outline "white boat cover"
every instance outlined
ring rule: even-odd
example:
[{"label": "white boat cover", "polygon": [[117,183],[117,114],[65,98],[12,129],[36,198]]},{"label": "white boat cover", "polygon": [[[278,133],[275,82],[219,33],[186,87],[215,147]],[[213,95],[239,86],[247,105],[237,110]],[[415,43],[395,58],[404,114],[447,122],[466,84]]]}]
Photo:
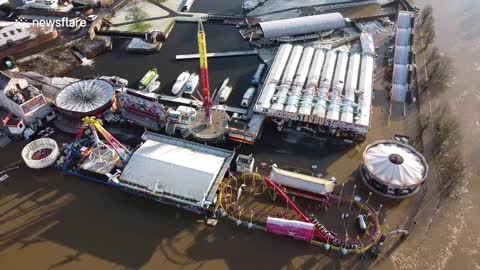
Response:
[{"label": "white boat cover", "polygon": [[367,147],[363,155],[364,164],[371,175],[384,184],[390,187],[397,187],[404,188],[417,186],[423,182],[427,174],[428,166],[423,156],[412,147],[411,146],[395,141],[389,140],[387,141],[378,141],[368,146]]}]

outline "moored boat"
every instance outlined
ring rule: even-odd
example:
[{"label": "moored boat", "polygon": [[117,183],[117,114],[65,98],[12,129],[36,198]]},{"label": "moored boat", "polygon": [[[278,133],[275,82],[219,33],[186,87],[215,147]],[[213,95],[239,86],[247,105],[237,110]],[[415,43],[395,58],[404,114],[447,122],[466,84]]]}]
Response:
[{"label": "moored boat", "polygon": [[199,77],[196,73],[192,73],[185,86],[185,88],[184,93],[187,94],[191,95],[195,91],[198,86],[199,81]]},{"label": "moored boat", "polygon": [[160,81],[156,80],[152,82],[147,88],[148,92],[153,92],[157,90],[157,88],[158,90],[161,84]]},{"label": "moored boat", "polygon": [[156,68],[152,68],[154,69],[150,69],[143,77],[140,81],[139,85],[139,89],[142,90],[146,88],[154,81],[159,77],[158,72]]},{"label": "moored boat", "polygon": [[184,87],[188,80],[190,76],[190,73],[186,71],[183,71],[178,77],[175,83],[172,88],[172,93],[175,95],[179,94]]},{"label": "moored boat", "polygon": [[232,86],[230,85],[226,85],[222,87],[219,92],[219,102],[223,102],[227,101],[228,98],[232,91]]}]

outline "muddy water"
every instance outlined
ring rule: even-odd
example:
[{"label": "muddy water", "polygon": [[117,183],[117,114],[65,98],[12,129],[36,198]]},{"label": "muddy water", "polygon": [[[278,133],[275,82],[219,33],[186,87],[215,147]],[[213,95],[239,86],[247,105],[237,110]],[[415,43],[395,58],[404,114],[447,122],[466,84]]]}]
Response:
[{"label": "muddy water", "polygon": [[[466,160],[473,175],[466,183],[461,197],[442,206],[437,215],[427,221],[426,231],[417,234],[417,238],[404,245],[393,257],[398,269],[480,269],[480,219],[478,215],[480,208],[478,203],[480,191],[478,161],[480,157],[480,148],[478,141],[480,130],[480,24],[478,18],[480,14],[480,2],[473,0],[463,0],[453,1],[441,0],[429,1],[417,0],[416,4],[420,7],[428,3],[432,4],[436,23],[436,36],[435,45],[445,54],[452,58],[456,75],[451,87],[442,99],[454,107],[457,118],[461,121],[465,141],[463,146]],[[432,207],[428,204],[425,208]]]},{"label": "muddy water", "polygon": [[[433,219],[425,218],[410,237],[392,255],[377,263],[356,263],[326,256],[317,248],[289,239],[237,228],[227,222],[220,222],[216,229],[195,222],[199,217],[180,210],[141,199],[72,177],[64,176],[53,170],[37,171],[25,169],[10,172],[11,177],[0,186],[0,264],[2,269],[188,269],[354,269],[370,266],[381,269],[475,269],[480,267],[478,252],[480,248],[478,206],[474,204],[480,189],[474,179],[467,184],[467,192],[460,199],[445,205]],[[444,0],[433,1],[437,25],[437,45],[454,60],[457,74],[450,96],[460,115],[469,115],[463,120],[467,143],[477,136],[479,127],[475,127],[478,113],[474,108],[480,101],[477,97],[480,78],[476,62],[480,62],[480,29],[475,9],[480,7],[475,0],[459,0],[454,3]],[[312,164],[331,164],[332,172],[353,171],[358,164],[358,159],[351,160],[349,168],[338,168],[338,156],[349,156],[348,150],[340,151],[330,144],[322,144],[313,139],[290,136],[279,137],[276,133],[267,131],[261,143],[253,149],[258,159],[288,164],[293,162],[306,169]],[[82,69],[78,74],[102,74],[110,71],[133,80],[142,75],[144,71],[162,60],[173,47],[166,45],[156,58],[139,56],[126,60],[122,54],[112,54],[99,58],[94,69]],[[240,1],[198,0],[193,11],[210,11],[237,12]],[[173,61],[170,57],[164,67],[165,77],[171,79],[182,70],[178,67],[171,71]],[[256,59],[249,59],[242,70],[247,81],[256,64]],[[2,166],[19,158],[8,155],[1,158]],[[212,26],[210,30],[219,33],[212,38],[220,39],[223,33],[220,26]],[[191,39],[186,37],[183,41],[188,47],[187,53],[195,49]],[[177,30],[195,33],[194,28],[178,26]],[[218,71],[228,67],[228,63],[218,62]],[[0,153],[18,153],[18,149],[8,148]],[[471,158],[476,150],[465,151]],[[420,6],[425,2],[416,1]]]}]

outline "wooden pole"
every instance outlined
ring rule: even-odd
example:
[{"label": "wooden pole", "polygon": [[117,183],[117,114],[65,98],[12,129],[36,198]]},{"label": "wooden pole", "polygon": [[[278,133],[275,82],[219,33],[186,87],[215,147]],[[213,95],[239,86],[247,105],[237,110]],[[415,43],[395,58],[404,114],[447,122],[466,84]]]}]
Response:
[{"label": "wooden pole", "polygon": [[351,211],[351,209],[353,202],[355,194],[356,189],[356,185],[354,185],[354,189],[352,195],[349,208],[349,211]]},{"label": "wooden pole", "polygon": [[340,207],[340,204],[343,191],[344,186],[344,182],[343,184],[342,182],[341,189],[339,196],[339,199],[337,207]]}]

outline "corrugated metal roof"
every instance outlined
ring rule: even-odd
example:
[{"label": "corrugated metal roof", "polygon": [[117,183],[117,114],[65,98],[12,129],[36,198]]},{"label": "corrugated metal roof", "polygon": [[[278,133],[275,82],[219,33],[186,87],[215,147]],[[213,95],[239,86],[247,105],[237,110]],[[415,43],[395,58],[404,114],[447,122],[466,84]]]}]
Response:
[{"label": "corrugated metal roof", "polygon": [[320,32],[328,30],[337,29],[345,27],[345,18],[339,13],[327,13],[329,14],[324,14],[279,20],[272,21],[260,22],[259,24],[263,32],[263,36],[266,38],[273,38],[286,36],[299,35]]},{"label": "corrugated metal roof", "polygon": [[214,192],[210,192],[215,183],[221,181],[226,170],[233,156],[233,152],[171,138],[163,138],[166,136],[155,135],[156,140],[146,140],[138,150],[134,152],[121,175],[120,180],[131,184],[138,185],[161,194],[175,198],[192,201],[196,203],[213,200]]}]

